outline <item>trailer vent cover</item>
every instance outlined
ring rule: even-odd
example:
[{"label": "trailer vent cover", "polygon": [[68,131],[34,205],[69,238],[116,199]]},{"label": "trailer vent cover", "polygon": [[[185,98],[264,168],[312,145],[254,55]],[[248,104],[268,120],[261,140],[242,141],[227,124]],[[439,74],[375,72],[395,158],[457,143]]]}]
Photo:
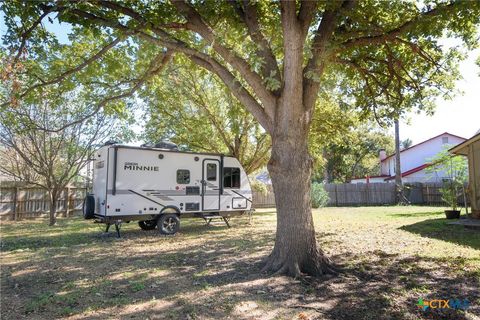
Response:
[{"label": "trailer vent cover", "polygon": [[179,150],[177,145],[174,143],[167,141],[162,141],[155,144],[155,148],[158,148],[170,150],[177,151]]},{"label": "trailer vent cover", "polygon": [[188,211],[199,211],[199,203],[188,203],[187,201],[185,210]]}]

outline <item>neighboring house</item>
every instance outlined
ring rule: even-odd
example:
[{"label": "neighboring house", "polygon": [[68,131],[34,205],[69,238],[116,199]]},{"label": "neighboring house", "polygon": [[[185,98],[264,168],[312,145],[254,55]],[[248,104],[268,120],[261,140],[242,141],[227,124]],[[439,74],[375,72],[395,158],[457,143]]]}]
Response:
[{"label": "neighboring house", "polygon": [[[400,151],[400,157],[402,176],[402,182],[406,183],[421,182],[440,182],[446,178],[442,173],[431,174],[426,172],[426,168],[430,165],[429,160],[443,150],[446,145],[455,146],[467,140],[466,139],[446,132]],[[381,170],[380,175],[376,176],[357,178],[352,179],[351,183],[395,182],[395,154],[387,156],[384,150],[380,150],[379,157]]]},{"label": "neighboring house", "polygon": [[467,156],[468,160],[469,174],[469,180],[468,189],[471,202],[472,213],[472,217],[480,219],[480,130],[473,137],[469,139],[449,150],[451,153],[456,154]]},{"label": "neighboring house", "polygon": [[272,185],[272,183],[269,174],[267,170],[264,170],[256,176],[255,175],[255,179],[262,183],[266,185]]}]

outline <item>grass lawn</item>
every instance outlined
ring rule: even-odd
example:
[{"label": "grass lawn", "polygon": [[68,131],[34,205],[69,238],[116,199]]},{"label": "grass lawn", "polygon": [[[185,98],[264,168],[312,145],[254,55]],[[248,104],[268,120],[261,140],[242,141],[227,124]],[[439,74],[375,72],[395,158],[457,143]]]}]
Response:
[{"label": "grass lawn", "polygon": [[[57,227],[49,228],[45,220],[1,223],[1,319],[211,319],[420,319],[480,319],[480,232],[446,224],[442,208],[426,207],[358,207],[354,208],[325,208],[313,211],[318,238],[325,252],[342,270],[341,275],[333,277],[294,279],[260,273],[261,261],[272,249],[275,230],[275,211],[266,209],[258,210],[250,225],[246,217],[232,219],[232,229],[223,225],[205,226],[201,220],[182,220],[181,232],[173,237],[162,237],[155,231],[143,231],[133,222],[122,227],[123,239],[103,235],[100,226],[78,218],[60,219]],[[426,299],[468,298],[470,306],[466,312],[452,309],[422,311],[416,305],[419,298]]]}]

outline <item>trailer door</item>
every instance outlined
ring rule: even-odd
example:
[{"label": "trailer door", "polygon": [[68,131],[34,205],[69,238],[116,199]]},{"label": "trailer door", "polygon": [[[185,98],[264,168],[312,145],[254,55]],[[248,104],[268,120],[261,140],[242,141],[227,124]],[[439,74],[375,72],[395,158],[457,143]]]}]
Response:
[{"label": "trailer door", "polygon": [[220,209],[220,161],[215,159],[203,159],[202,184],[202,211],[215,211]]}]

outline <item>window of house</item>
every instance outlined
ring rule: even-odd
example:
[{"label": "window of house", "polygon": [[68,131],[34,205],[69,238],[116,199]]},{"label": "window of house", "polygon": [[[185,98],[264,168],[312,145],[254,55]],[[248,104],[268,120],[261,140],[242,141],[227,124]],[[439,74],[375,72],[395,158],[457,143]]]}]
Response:
[{"label": "window of house", "polygon": [[240,188],[240,168],[230,167],[225,167],[223,171],[223,175],[224,175],[223,179],[224,187],[227,188]]},{"label": "window of house", "polygon": [[177,169],[177,177],[176,179],[178,184],[186,184],[190,183],[190,171],[188,170],[179,169],[178,171]]},{"label": "window of house", "polygon": [[442,137],[442,142],[443,144],[447,144],[448,142],[448,137]]},{"label": "window of house", "polygon": [[215,181],[217,178],[217,165],[213,163],[207,163],[207,171],[206,173],[207,179],[205,180],[210,181]]}]

